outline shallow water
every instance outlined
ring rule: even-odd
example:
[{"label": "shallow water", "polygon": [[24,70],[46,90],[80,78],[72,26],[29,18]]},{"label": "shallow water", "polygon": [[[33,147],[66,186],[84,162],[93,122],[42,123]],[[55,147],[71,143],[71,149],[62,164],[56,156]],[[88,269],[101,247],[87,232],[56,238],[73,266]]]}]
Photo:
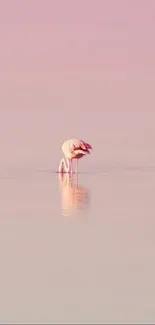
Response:
[{"label": "shallow water", "polygon": [[155,284],[154,280],[155,268],[155,238],[154,234],[155,224],[155,203],[154,199],[155,187],[155,176],[153,167],[140,166],[136,167],[132,166],[116,167],[107,166],[90,172],[80,172],[78,176],[60,175],[50,170],[21,169],[8,172],[1,171],[0,176],[0,255],[1,259],[0,276],[0,319],[1,323],[11,322],[60,323],[83,323],[137,322],[144,323],[153,323],[155,318]]},{"label": "shallow water", "polygon": [[[17,1],[0,1],[0,39],[1,43],[0,60],[0,218],[0,323],[68,323],[155,323],[155,144],[155,44],[154,39],[155,21],[154,17],[155,5],[154,1],[86,1],[22,1]],[[56,174],[63,153],[61,149],[63,142],[70,138],[79,138],[91,144],[93,149],[92,154],[79,160],[79,178]]]}]

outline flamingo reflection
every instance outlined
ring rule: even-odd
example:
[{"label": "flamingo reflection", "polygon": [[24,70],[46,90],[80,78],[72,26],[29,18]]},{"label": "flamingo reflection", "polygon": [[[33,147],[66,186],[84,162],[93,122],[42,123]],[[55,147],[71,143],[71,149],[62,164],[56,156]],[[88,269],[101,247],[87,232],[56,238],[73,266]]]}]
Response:
[{"label": "flamingo reflection", "polygon": [[67,216],[71,216],[78,210],[84,210],[88,207],[89,203],[89,193],[88,189],[78,183],[78,175],[74,176],[70,174],[64,173],[59,173],[59,187],[61,195],[61,205],[62,215]]}]

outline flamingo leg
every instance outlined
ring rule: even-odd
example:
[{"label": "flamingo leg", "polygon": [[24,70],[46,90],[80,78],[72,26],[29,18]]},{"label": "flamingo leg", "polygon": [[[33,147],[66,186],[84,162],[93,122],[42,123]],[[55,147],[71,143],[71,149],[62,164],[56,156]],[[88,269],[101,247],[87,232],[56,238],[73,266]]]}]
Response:
[{"label": "flamingo leg", "polygon": [[72,175],[73,170],[72,169],[72,161],[71,159],[70,166],[70,172]]},{"label": "flamingo leg", "polygon": [[76,159],[76,172],[78,175],[78,159]]},{"label": "flamingo leg", "polygon": [[78,173],[76,173],[76,186],[78,189]]}]

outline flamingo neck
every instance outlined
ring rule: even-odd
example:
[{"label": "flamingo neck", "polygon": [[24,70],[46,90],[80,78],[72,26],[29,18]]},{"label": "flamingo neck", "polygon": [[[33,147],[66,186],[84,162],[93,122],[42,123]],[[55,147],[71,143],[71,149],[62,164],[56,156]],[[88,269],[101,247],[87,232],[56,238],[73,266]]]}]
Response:
[{"label": "flamingo neck", "polygon": [[60,162],[58,171],[61,173],[65,173],[63,172],[67,173],[70,172],[71,168],[71,164],[70,159],[66,159],[68,164],[66,164],[66,162],[64,158],[62,158]]}]

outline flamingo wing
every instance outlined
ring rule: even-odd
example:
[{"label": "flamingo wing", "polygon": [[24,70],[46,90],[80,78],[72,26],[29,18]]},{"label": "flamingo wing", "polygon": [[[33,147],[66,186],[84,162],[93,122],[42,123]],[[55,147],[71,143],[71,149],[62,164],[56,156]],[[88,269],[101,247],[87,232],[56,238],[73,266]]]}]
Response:
[{"label": "flamingo wing", "polygon": [[82,140],[74,139],[73,144],[72,142],[72,147],[71,152],[75,152],[81,150],[85,152],[90,153],[89,150],[90,149],[92,149],[91,145],[87,143]]}]

